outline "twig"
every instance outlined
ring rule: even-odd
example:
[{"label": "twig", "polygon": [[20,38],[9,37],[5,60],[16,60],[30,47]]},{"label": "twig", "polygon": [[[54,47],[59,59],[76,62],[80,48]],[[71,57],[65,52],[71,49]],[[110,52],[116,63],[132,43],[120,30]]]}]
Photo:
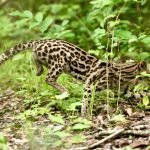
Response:
[{"label": "twig", "polygon": [[[141,130],[125,130],[124,128],[117,131],[111,130],[106,131],[102,131],[98,133],[93,136],[91,134],[91,137],[97,138],[101,136],[105,136],[108,135],[108,136],[97,142],[89,146],[76,148],[75,150],[85,150],[92,149],[111,139],[112,138],[113,138],[120,134],[124,135],[128,135],[131,134],[129,135],[142,136],[150,136],[150,130],[143,131]],[[88,139],[90,137],[89,135]],[[145,127],[147,127],[146,125]]]},{"label": "twig", "polygon": [[115,137],[119,134],[123,132],[125,129],[124,128],[119,130],[118,130],[114,132],[110,135],[95,143],[89,146],[76,148],[73,150],[87,150],[92,149],[100,145],[110,139]]},{"label": "twig", "polygon": [[5,95],[0,95],[0,100],[11,98],[15,96],[16,95],[14,91],[12,91],[12,92],[4,94]]},{"label": "twig", "polygon": [[[129,134],[137,136],[148,136],[146,135],[150,134],[150,131],[148,131],[149,129],[149,125],[137,125],[139,126],[130,127],[129,130],[125,130],[125,131],[121,133],[124,135],[128,135]],[[95,138],[99,138],[100,137],[109,135],[115,132],[117,130],[112,129],[114,130],[106,130],[94,132],[87,136],[86,138],[88,139]],[[147,131],[142,131],[142,129],[147,129]]]},{"label": "twig", "polygon": [[122,133],[124,135],[129,135],[127,134],[138,136],[150,136],[150,130],[145,131],[139,130],[127,130]]},{"label": "twig", "polygon": [[124,131],[125,129],[124,128],[119,130],[118,130],[110,135],[104,138],[96,143],[93,144],[88,147],[88,149],[91,149],[96,147],[109,140],[110,139],[115,137]]},{"label": "twig", "polygon": [[93,138],[98,138],[100,136],[106,136],[111,134],[115,132],[117,130],[112,129],[114,130],[107,130],[95,132],[95,133],[88,136],[87,135],[87,139],[89,139],[95,137]]},{"label": "twig", "polygon": [[[145,131],[141,130],[125,130],[127,131],[123,131],[122,134],[124,135],[128,135],[131,134],[129,135],[142,136],[149,136],[150,134],[150,130]],[[110,130],[108,131],[101,131],[97,133],[96,133],[93,135],[88,136],[87,139],[94,138],[99,138],[100,137],[109,135],[114,133],[114,130]]]},{"label": "twig", "polygon": [[136,126],[130,127],[131,130],[135,130],[148,129],[149,127],[149,125],[145,124],[141,124]]}]

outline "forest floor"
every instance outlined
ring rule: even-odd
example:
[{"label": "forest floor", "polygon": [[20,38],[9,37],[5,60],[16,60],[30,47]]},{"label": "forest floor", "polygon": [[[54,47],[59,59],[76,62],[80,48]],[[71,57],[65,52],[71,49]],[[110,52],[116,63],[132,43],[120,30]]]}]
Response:
[{"label": "forest floor", "polygon": [[[133,105],[130,105],[130,103],[120,102],[118,107],[123,110],[123,114],[117,116],[112,119],[109,119],[109,115],[107,115],[106,111],[102,110],[94,116],[91,121],[91,125],[88,129],[72,131],[69,127],[73,125],[71,123],[66,116],[66,122],[61,124],[57,123],[53,123],[47,116],[48,115],[38,116],[36,119],[28,116],[28,121],[16,117],[24,110],[24,104],[22,99],[17,97],[14,91],[9,89],[0,95],[0,150],[6,150],[4,149],[15,150],[63,150],[82,150],[95,149],[99,150],[104,149],[104,150],[119,149],[126,149],[130,150],[135,148],[146,150],[150,149],[150,110],[141,111],[143,110],[135,110]],[[110,108],[110,114],[113,114],[116,110],[116,108]],[[105,104],[99,109],[105,109]]]}]

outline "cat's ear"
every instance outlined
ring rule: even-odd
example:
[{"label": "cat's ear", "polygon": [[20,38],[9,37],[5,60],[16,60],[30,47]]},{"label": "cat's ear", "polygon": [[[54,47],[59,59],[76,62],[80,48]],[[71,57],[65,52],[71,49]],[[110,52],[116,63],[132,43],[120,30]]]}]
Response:
[{"label": "cat's ear", "polygon": [[141,61],[139,64],[139,69],[141,70],[145,70],[146,72],[147,68],[147,63],[145,61]]}]

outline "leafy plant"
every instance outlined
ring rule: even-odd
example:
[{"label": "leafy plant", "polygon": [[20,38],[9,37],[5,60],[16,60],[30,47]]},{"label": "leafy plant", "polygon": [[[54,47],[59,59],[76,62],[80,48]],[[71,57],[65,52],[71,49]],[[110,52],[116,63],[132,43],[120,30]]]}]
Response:
[{"label": "leafy plant", "polygon": [[1,134],[0,135],[0,149],[5,150],[9,149],[8,148],[7,141],[5,137]]},{"label": "leafy plant", "polygon": [[144,96],[142,100],[143,104],[143,105],[148,106],[149,102],[150,104],[149,97],[148,96]]},{"label": "leafy plant", "polygon": [[[146,6],[146,0],[144,1],[130,1],[120,0],[116,1],[110,0],[102,1],[104,0],[94,0],[91,2],[93,10],[90,14],[89,18],[94,20],[94,25],[96,25],[95,28],[93,36],[93,40],[94,40],[97,46],[97,51],[105,50],[108,54],[108,57],[110,52],[111,54],[111,58],[118,56],[119,58],[124,56],[129,57],[131,57],[137,60],[148,60],[149,56],[150,56],[149,53],[148,53],[144,51],[148,51],[149,47],[149,35],[144,32],[140,32],[143,28],[142,23],[135,19],[134,22],[132,23],[133,20],[130,20],[130,18],[126,17],[130,14],[128,10],[129,10],[137,6],[140,7],[144,7],[145,4]],[[144,16],[138,16],[138,15],[137,11],[141,11],[142,10],[136,10],[131,12],[139,19],[144,18]],[[141,55],[138,55],[139,51]],[[95,52],[96,54],[99,53]]]},{"label": "leafy plant", "polygon": [[85,120],[87,119],[78,118],[75,120],[74,121],[75,124],[72,126],[72,130],[83,130],[91,127],[92,123],[91,125],[91,121]]},{"label": "leafy plant", "polygon": [[71,143],[81,143],[85,141],[85,137],[80,135],[75,135],[76,136],[73,136],[71,141],[73,142]]},{"label": "leafy plant", "polygon": [[116,123],[126,123],[127,121],[125,118],[125,116],[121,114],[117,114],[119,115],[113,115],[110,121]]},{"label": "leafy plant", "polygon": [[53,122],[61,124],[64,124],[64,120],[62,116],[60,115],[52,116],[54,115],[49,115],[49,119]]}]

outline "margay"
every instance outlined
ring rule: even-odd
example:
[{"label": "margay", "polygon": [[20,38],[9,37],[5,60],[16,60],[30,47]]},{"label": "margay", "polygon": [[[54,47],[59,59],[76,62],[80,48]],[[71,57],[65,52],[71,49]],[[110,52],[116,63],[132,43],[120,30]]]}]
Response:
[{"label": "margay", "polygon": [[39,76],[43,73],[43,65],[48,68],[48,72],[46,78],[46,82],[50,85],[57,89],[62,93],[64,92],[68,92],[66,88],[58,84],[56,80],[62,72],[69,73],[77,79],[85,82],[84,92],[81,111],[82,117],[86,116],[87,112],[87,107],[91,98],[93,84],[96,84],[96,90],[100,90],[108,88],[113,88],[116,86],[123,85],[124,83],[132,81],[139,73],[143,71],[147,71],[147,64],[144,62],[137,63],[121,64],[114,63],[112,62],[108,63],[102,62],[98,59],[92,56],[85,51],[75,45],[62,40],[36,40],[25,43],[22,43],[15,46],[6,51],[0,55],[0,64],[1,64],[11,57],[20,52],[26,49],[32,49],[32,56],[37,69],[36,75]]}]

